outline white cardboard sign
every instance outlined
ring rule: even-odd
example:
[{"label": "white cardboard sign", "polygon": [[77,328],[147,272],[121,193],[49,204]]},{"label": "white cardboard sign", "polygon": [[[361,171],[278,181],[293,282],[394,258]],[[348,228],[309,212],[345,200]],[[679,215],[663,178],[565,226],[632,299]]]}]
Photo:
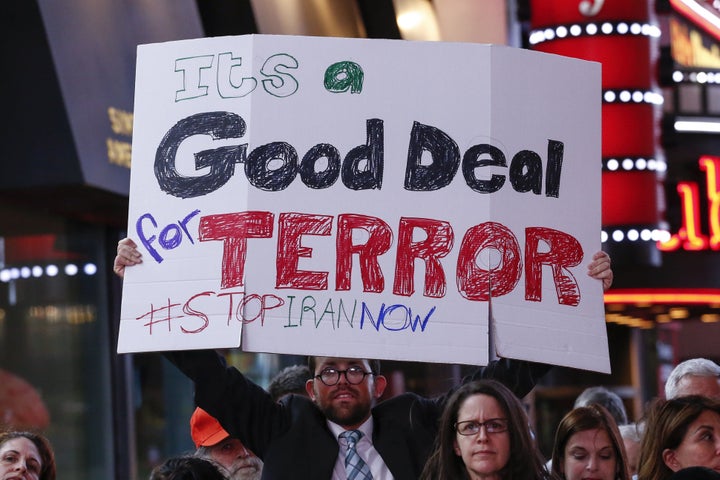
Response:
[{"label": "white cardboard sign", "polygon": [[600,64],[501,46],[377,40],[254,35],[211,38],[139,46],[128,232],[139,246],[145,262],[125,275],[118,352],[235,347],[250,351],[458,363],[482,365],[487,362],[490,307],[499,355],[609,372],[601,283],[586,276],[586,266],[600,246]]}]

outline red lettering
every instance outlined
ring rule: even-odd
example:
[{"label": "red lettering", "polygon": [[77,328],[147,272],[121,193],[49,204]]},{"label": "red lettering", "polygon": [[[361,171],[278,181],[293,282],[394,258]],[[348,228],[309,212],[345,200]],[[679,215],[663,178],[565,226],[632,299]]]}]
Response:
[{"label": "red lettering", "polygon": [[[396,295],[411,296],[414,292],[414,262],[416,258],[425,261],[425,283],[424,296],[439,298],[444,296],[446,292],[446,279],[444,271],[439,259],[445,257],[451,251],[454,240],[454,234],[452,228],[448,222],[428,219],[401,217],[399,226],[398,242],[396,260],[395,277],[393,291]],[[423,241],[413,242],[413,235],[416,228],[425,231],[426,237]]]},{"label": "red lettering", "polygon": [[720,166],[720,158],[712,156],[702,156],[699,162],[701,169],[706,171],[708,209],[708,222],[710,233],[710,248],[714,250],[720,249],[720,190],[719,186],[720,180],[718,175],[718,171]]},{"label": "red lettering", "polygon": [[312,248],[302,246],[301,240],[303,235],[316,235],[327,236],[331,234],[333,216],[303,214],[297,213],[282,213],[279,218],[279,233],[278,250],[276,266],[276,288],[288,288],[314,290],[326,290],[328,273],[323,272],[298,270],[299,257],[308,258],[312,257]]},{"label": "red lettering", "polygon": [[[475,301],[487,301],[493,296],[499,296],[509,293],[519,282],[522,266],[520,246],[512,232],[507,227],[495,222],[486,222],[470,228],[465,234],[459,251],[457,271],[457,283],[460,294],[467,299]],[[486,249],[492,249],[498,251],[501,259],[498,266],[486,269],[479,266],[476,260],[481,252]]]},{"label": "red lettering", "polygon": [[[559,303],[565,305],[578,306],[580,298],[580,291],[574,276],[567,268],[577,266],[583,259],[582,247],[575,238],[563,232],[549,228],[537,227],[527,227],[526,234],[525,256],[526,260],[525,271],[525,298],[529,301],[542,301],[542,266],[547,265],[551,266]],[[541,252],[541,241],[543,245],[542,250],[548,250]]]},{"label": "red lettering", "polygon": [[683,223],[677,234],[673,234],[668,241],[658,243],[659,249],[665,251],[672,251],[677,249],[681,246],[687,250],[701,250],[707,247],[708,243],[707,239],[700,231],[699,206],[699,196],[697,183],[689,182],[679,182],[677,186],[677,190],[681,198]]},{"label": "red lettering", "polygon": [[[377,258],[389,250],[393,239],[392,230],[388,224],[376,217],[353,214],[340,214],[338,218],[336,274],[336,290],[350,290],[352,273],[352,255],[358,254],[360,269],[364,292],[382,292],[385,287],[383,274]],[[361,229],[367,232],[368,238],[365,243],[353,244],[353,230]]]},{"label": "red lettering", "polygon": [[199,228],[199,241],[223,240],[222,278],[221,283],[222,288],[244,287],[244,270],[247,251],[247,238],[272,238],[274,214],[267,212],[251,211],[245,212],[220,214],[201,217]]},{"label": "red lettering", "polygon": [[206,297],[214,294],[214,292],[208,291],[193,295],[187,300],[183,306],[182,311],[189,316],[194,316],[200,318],[202,322],[201,326],[194,330],[189,330],[181,326],[181,331],[184,333],[198,333],[204,330],[209,324],[209,318],[203,313],[194,309],[189,304],[194,300],[199,297]]},{"label": "red lettering", "polygon": [[219,298],[227,296],[229,297],[228,302],[228,309],[227,326],[229,326],[235,314],[234,301],[234,295],[241,295],[241,302],[245,295],[245,291],[239,291],[237,292],[222,292],[217,294],[218,299]]},{"label": "red lettering", "polygon": [[[486,301],[512,292],[521,279],[523,271],[523,255],[518,240],[510,229],[498,222],[486,222],[470,227],[465,233],[459,249],[456,270],[456,285],[461,296],[472,301]],[[415,260],[423,260],[425,268],[423,296],[442,299],[447,293],[447,278],[442,261],[454,248],[454,232],[449,222],[434,219],[401,217],[399,223],[393,289],[393,294],[408,297],[415,293]],[[353,256],[357,254],[364,292],[382,293],[385,289],[384,275],[378,258],[389,251],[393,242],[393,231],[387,223],[377,217],[355,214],[339,214],[337,222],[335,270],[337,291],[351,290]],[[551,266],[559,304],[575,306],[579,304],[580,292],[576,281],[569,269],[578,265],[583,257],[582,247],[575,238],[561,231],[540,227],[527,227],[525,235],[525,298],[529,301],[542,301],[542,266]],[[278,214],[278,235],[275,288],[303,290],[327,290],[329,271],[299,270],[300,258],[313,258],[313,248],[302,245],[303,235],[330,237],[334,216],[287,212]],[[219,240],[223,242],[222,288],[243,287],[248,238],[272,238],[274,215],[269,212],[251,211],[207,216],[200,219],[199,235],[200,241]],[[251,322],[263,316],[265,311],[281,306],[284,302],[275,295],[260,299],[256,296],[244,296],[235,312],[233,296],[242,292],[230,292],[228,322],[232,316],[243,316],[243,322]],[[184,306],[184,313],[208,321],[205,316],[189,305],[194,296]],[[251,302],[261,302],[257,315],[246,312]],[[170,322],[168,318],[160,320],[151,319],[151,323]],[[358,241],[360,230],[367,234]]]},{"label": "red lettering", "polygon": [[656,242],[658,249],[662,251],[674,251],[680,248],[690,251],[695,251],[707,249],[720,250],[720,157],[704,155],[699,160],[700,169],[706,171],[709,238],[701,232],[699,190],[698,185],[694,182],[678,182],[677,189],[680,199],[682,217],[681,225],[676,234],[672,234],[668,240]]}]

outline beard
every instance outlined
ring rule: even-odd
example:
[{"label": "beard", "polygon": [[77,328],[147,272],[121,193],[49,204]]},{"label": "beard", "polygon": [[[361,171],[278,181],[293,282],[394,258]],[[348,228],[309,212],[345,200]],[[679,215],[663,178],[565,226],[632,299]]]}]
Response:
[{"label": "beard", "polygon": [[[340,402],[340,404],[334,403],[332,397],[325,401],[321,401],[317,396],[317,406],[325,416],[329,420],[341,426],[351,426],[360,424],[367,418],[370,413],[371,407],[370,403],[362,401],[355,389],[347,388],[342,390],[352,393],[355,397],[352,402]],[[333,395],[337,393],[337,390]]]},{"label": "beard", "polygon": [[[261,477],[263,464],[259,457],[251,456],[243,459],[239,462],[234,463],[232,466],[233,470],[228,472],[228,480],[259,480]],[[241,467],[253,466],[253,469],[245,468]]]}]

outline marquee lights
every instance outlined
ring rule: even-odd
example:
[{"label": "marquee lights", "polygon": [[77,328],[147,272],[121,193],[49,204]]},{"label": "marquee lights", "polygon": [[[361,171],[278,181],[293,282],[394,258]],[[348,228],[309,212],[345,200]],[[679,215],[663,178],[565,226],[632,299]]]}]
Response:
[{"label": "marquee lights", "polygon": [[601,232],[601,243],[616,242],[614,243],[629,242],[659,242],[670,238],[670,233],[667,231],[662,229],[636,228],[631,227],[623,228],[618,227],[610,230],[603,229]]},{"label": "marquee lights", "polygon": [[617,171],[648,171],[665,172],[667,169],[666,161],[652,158],[627,158],[611,158],[603,159],[603,170],[612,172]]},{"label": "marquee lights", "polygon": [[[32,266],[25,266],[6,268],[0,269],[0,282],[6,283],[20,279],[39,278],[43,276],[54,277],[60,275],[61,271],[59,265],[50,264],[43,267],[38,265]],[[62,272],[67,276],[76,276],[81,270],[79,266],[74,264],[67,264],[62,268]],[[94,276],[97,272],[97,266],[92,263],[87,263],[82,266],[82,273],[88,276]]]},{"label": "marquee lights", "polygon": [[609,89],[603,91],[603,101],[607,103],[643,103],[655,105],[662,105],[664,102],[664,98],[662,94],[654,91],[628,90],[626,89]]},{"label": "marquee lights", "polygon": [[675,83],[686,83],[709,84],[720,84],[720,72],[702,71],[696,71],[690,72],[675,70],[672,75],[672,78]]},{"label": "marquee lights", "polygon": [[643,24],[636,22],[629,23],[620,21],[622,22],[604,22],[600,24],[593,23],[583,24],[562,25],[531,31],[529,38],[530,45],[536,45],[543,42],[558,39],[573,37],[601,35],[620,35],[643,36],[659,38],[661,34],[661,30],[658,26],[650,24]]},{"label": "marquee lights", "polygon": [[[583,1],[561,0],[552,9],[542,0],[531,0],[532,9],[529,44],[533,49],[602,63],[602,191],[603,230],[600,236],[604,246],[641,252],[656,252],[656,241],[669,237],[663,218],[664,209],[661,184],[667,168],[656,131],[660,111],[664,101],[663,92],[657,85],[655,52],[661,30],[648,2],[617,2],[611,6],[605,1]],[[658,256],[643,254],[641,262],[654,265]]]}]

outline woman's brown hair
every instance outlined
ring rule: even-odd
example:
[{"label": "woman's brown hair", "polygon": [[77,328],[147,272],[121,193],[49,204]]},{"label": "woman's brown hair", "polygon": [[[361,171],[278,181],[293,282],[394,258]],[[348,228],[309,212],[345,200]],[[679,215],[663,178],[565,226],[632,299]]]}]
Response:
[{"label": "woman's brown hair", "polygon": [[630,480],[627,458],[623,441],[616,422],[614,418],[607,409],[598,404],[591,404],[586,406],[573,409],[564,416],[557,428],[555,438],[552,455],[552,474],[558,478],[565,478],[562,471],[565,458],[565,449],[572,436],[579,432],[590,430],[601,429],[607,432],[617,459],[616,480]]},{"label": "woman's brown hair", "polygon": [[467,398],[481,394],[491,396],[497,401],[507,417],[510,440],[510,458],[500,473],[505,480],[535,480],[549,478],[543,459],[534,441],[524,407],[518,398],[504,385],[494,380],[479,380],[464,385],[454,392],[448,400],[440,420],[439,431],[434,450],[421,475],[420,480],[455,480],[468,478],[467,470],[462,459],[455,453],[454,444],[456,437],[455,424],[458,418],[458,412]]},{"label": "woman's brown hair", "polygon": [[694,395],[690,396],[678,397],[670,400],[656,399],[649,407],[646,414],[645,429],[642,440],[638,464],[638,479],[667,480],[672,476],[673,472],[665,463],[663,459],[663,452],[667,449],[674,449],[678,447],[687,433],[689,425],[694,421],[705,411],[712,411],[720,415],[720,402],[704,396]]},{"label": "woman's brown hair", "polygon": [[36,446],[41,458],[41,467],[39,480],[56,480],[56,467],[53,449],[49,441],[43,436],[34,432],[24,431],[7,431],[0,434],[0,447],[9,441],[19,438],[24,438],[29,440]]}]

